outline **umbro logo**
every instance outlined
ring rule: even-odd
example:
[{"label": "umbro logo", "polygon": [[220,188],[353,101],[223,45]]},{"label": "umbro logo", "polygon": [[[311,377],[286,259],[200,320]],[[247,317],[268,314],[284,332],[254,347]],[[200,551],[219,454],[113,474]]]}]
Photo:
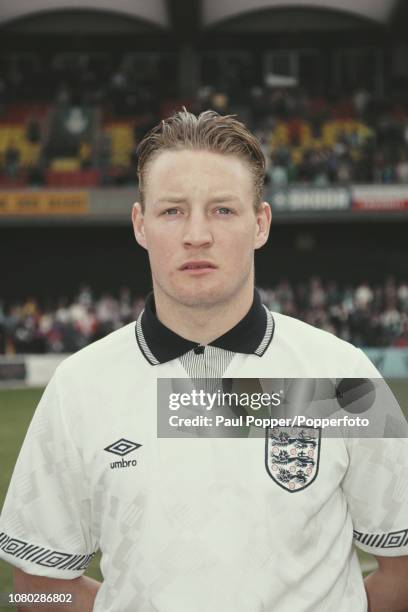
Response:
[{"label": "umbro logo", "polygon": [[121,439],[107,446],[104,450],[120,456],[124,456],[137,449],[143,445],[136,443],[122,438]]},{"label": "umbro logo", "polygon": [[123,438],[111,444],[104,449],[105,451],[121,456],[122,458],[120,461],[112,462],[110,464],[111,469],[123,468],[127,467],[136,466],[137,462],[135,459],[131,460],[124,460],[123,457],[133,451],[141,447],[142,445],[128,440]]}]

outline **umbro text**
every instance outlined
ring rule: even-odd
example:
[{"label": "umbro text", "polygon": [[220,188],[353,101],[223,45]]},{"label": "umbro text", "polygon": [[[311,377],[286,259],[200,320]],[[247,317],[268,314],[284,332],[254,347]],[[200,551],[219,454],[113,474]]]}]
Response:
[{"label": "umbro text", "polygon": [[126,460],[122,459],[122,460],[110,463],[110,468],[113,469],[123,468],[135,466],[137,465],[137,460]]}]

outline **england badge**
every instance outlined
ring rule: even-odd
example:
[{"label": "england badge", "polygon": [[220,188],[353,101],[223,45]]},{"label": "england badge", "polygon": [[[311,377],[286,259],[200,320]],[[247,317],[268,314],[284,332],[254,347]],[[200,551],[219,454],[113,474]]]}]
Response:
[{"label": "england badge", "polygon": [[288,492],[295,492],[305,489],[316,479],[319,467],[321,440],[321,428],[281,427],[266,428],[265,462],[267,471],[272,479],[280,486]]}]

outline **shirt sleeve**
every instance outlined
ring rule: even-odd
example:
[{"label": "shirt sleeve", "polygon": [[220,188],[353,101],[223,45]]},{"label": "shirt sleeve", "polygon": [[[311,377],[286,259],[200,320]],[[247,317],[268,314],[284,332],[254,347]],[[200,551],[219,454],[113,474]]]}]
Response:
[{"label": "shirt sleeve", "polygon": [[83,573],[97,550],[97,542],[91,531],[91,505],[90,494],[83,468],[82,459],[64,415],[58,391],[56,373],[44,392],[28,430],[14,470],[0,519],[0,558],[30,574],[65,579],[76,578]]},{"label": "shirt sleeve", "polygon": [[353,533],[356,545],[364,551],[381,556],[399,556],[408,555],[408,442],[406,438],[397,439],[387,438],[382,439],[369,438],[363,439],[346,440],[346,444],[350,458],[348,470],[343,482],[343,490],[347,500],[353,523]]},{"label": "shirt sleeve", "polygon": [[[349,438],[344,440],[349,458],[349,465],[343,481],[342,486],[352,518],[354,539],[357,546],[366,552],[381,556],[399,556],[408,555],[408,449],[407,424],[391,391],[372,364],[370,370],[369,359],[362,356],[363,376],[370,375],[377,386],[376,399],[366,414],[380,413],[378,420],[384,427],[384,437]],[[391,431],[396,431],[395,425],[399,421],[399,431],[394,435]],[[374,377],[381,379],[374,381]]]}]

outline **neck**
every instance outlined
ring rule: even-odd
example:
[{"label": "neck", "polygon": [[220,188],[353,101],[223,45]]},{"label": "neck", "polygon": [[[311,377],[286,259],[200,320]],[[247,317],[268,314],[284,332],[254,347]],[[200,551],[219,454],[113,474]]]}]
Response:
[{"label": "neck", "polygon": [[205,345],[221,336],[235,326],[250,310],[253,300],[254,287],[252,282],[247,284],[240,291],[224,301],[208,306],[188,306],[174,300],[154,286],[154,294],[157,317],[164,325],[185,339]]}]

